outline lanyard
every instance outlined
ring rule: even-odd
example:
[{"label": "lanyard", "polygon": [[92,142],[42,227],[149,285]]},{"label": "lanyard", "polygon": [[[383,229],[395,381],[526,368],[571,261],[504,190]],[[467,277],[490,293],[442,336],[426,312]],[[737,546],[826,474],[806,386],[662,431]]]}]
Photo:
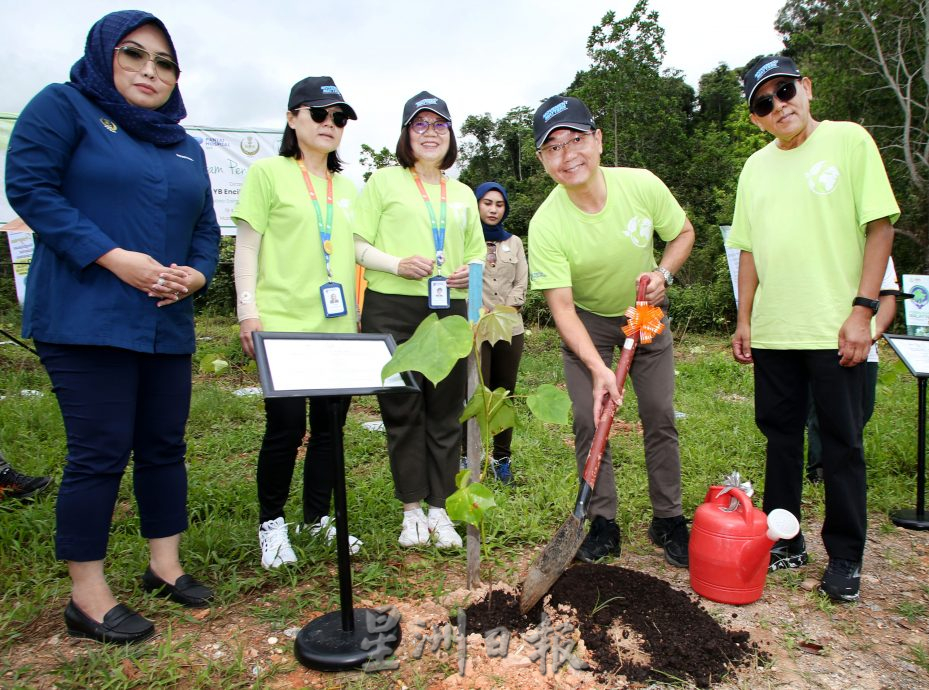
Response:
[{"label": "lanyard", "polygon": [[297,163],[303,175],[307,189],[315,210],[322,248],[324,255],[327,275],[331,283],[332,277],[331,263],[332,243],[331,239],[333,215],[333,183],[331,173],[327,172],[327,190],[326,203],[327,207],[326,220],[324,225],[319,202],[306,167],[302,160],[297,159]]},{"label": "lanyard", "polygon": [[433,206],[422,182],[415,170],[410,170],[426,206],[431,222],[436,258],[436,266],[441,267],[445,262],[444,245],[446,228],[447,202],[446,180],[444,174],[440,178],[440,222],[437,223]]}]

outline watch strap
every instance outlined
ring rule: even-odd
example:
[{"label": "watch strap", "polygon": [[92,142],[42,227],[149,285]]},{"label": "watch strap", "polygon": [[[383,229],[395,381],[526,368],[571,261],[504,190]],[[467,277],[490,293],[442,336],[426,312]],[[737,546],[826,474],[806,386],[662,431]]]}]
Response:
[{"label": "watch strap", "polygon": [[872,310],[872,312],[876,314],[879,308],[880,304],[878,300],[868,298],[859,295],[855,297],[852,303],[853,306],[860,306],[868,308]]}]

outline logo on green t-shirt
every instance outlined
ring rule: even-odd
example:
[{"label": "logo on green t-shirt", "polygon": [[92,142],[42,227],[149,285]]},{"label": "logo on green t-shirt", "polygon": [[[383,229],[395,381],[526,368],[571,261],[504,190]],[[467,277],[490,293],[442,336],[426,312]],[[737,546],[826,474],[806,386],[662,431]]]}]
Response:
[{"label": "logo on green t-shirt", "polygon": [[833,192],[837,184],[840,174],[838,167],[825,160],[821,160],[813,165],[805,175],[809,187],[811,191],[818,195],[827,195]]},{"label": "logo on green t-shirt", "polygon": [[636,247],[641,248],[647,247],[652,237],[653,229],[653,223],[651,218],[642,218],[634,215],[629,221],[626,229],[624,233]]}]

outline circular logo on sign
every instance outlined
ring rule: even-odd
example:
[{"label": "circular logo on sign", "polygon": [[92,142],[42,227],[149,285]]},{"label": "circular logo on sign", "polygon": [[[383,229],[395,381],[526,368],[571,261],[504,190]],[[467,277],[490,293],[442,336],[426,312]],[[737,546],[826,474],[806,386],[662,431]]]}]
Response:
[{"label": "circular logo on sign", "polygon": [[109,131],[115,133],[118,129],[117,125],[112,121],[108,119],[104,118],[100,118],[101,124]]},{"label": "circular logo on sign", "polygon": [[812,166],[809,171],[805,174],[809,188],[817,195],[827,195],[833,192],[840,176],[840,172],[836,166],[830,164],[826,161],[819,161]]},{"label": "circular logo on sign", "polygon": [[929,302],[929,292],[925,286],[917,285],[912,288],[913,299],[912,299],[915,306],[919,309],[924,308]]},{"label": "circular logo on sign", "polygon": [[260,144],[257,138],[250,135],[248,135],[241,140],[240,144],[240,148],[243,154],[250,156],[257,154],[260,148]]}]

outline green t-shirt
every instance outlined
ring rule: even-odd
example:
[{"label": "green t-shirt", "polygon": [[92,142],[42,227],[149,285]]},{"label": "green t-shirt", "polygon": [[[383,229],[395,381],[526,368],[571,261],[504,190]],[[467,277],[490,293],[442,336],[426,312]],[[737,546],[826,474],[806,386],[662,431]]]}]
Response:
[{"label": "green t-shirt", "polygon": [[[354,210],[354,232],[382,251],[401,258],[417,255],[435,260],[436,250],[430,216],[410,170],[400,167],[390,167],[374,171],[360,194]],[[475,197],[470,188],[455,179],[447,179],[447,213],[444,246],[445,262],[435,273],[447,276],[465,263],[486,258],[486,250]],[[411,280],[385,272],[368,270],[364,273],[370,290],[386,294],[414,296],[428,296],[427,279]],[[436,224],[440,223],[440,185],[423,184],[434,210]],[[453,289],[451,298],[463,299],[467,297],[467,290]]]},{"label": "green t-shirt", "polygon": [[851,311],[861,278],[867,223],[888,216],[893,224],[900,214],[878,150],[871,136],[856,123],[823,121],[803,144],[792,150],[781,150],[774,141],[751,156],[746,162],[739,180],[733,224],[726,245],[752,253],[759,280],[751,312],[751,346],[762,349],[837,349],[839,330]]},{"label": "green t-shirt", "polygon": [[[325,318],[319,288],[328,281],[317,216],[300,168],[294,158],[277,156],[257,161],[249,168],[232,217],[249,223],[262,237],[259,253],[256,304],[264,330],[290,332],[356,332],[354,239],[351,224],[353,204],[358,190],[351,181],[339,174],[333,175],[333,207],[331,267],[333,281],[341,284],[347,311],[345,316]],[[326,193],[327,181],[310,174],[324,223],[327,215]]]},{"label": "green t-shirt", "polygon": [[607,199],[603,209],[595,214],[585,213],[575,206],[562,185],[557,185],[530,220],[528,240],[531,287],[536,290],[571,287],[575,304],[582,309],[604,316],[621,316],[635,301],[636,279],[641,273],[654,270],[656,266],[653,237],[655,233],[665,241],[674,240],[682,231],[686,218],[685,212],[662,181],[648,170],[631,168],[600,168],[606,181]]}]

